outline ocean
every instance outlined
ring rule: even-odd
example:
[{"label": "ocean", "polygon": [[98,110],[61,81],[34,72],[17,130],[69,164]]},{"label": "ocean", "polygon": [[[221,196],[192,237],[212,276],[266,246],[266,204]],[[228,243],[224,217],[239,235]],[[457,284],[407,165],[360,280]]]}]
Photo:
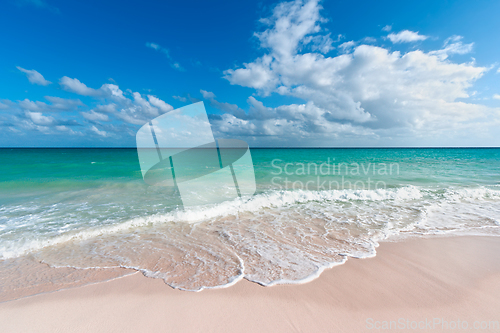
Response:
[{"label": "ocean", "polygon": [[[150,186],[143,181],[136,149],[4,149],[0,150],[0,234],[0,280],[4,290],[13,284],[12,273],[22,276],[27,262],[39,263],[52,268],[70,268],[77,272],[92,269],[110,270],[120,268],[141,272],[148,277],[163,279],[171,287],[191,291],[228,286],[244,278],[265,286],[287,283],[303,283],[316,278],[324,269],[344,263],[348,258],[366,258],[374,256],[379,242],[415,237],[466,235],[500,235],[500,148],[455,148],[427,149],[400,148],[346,149],[251,149],[257,189],[253,197],[203,206],[184,208],[177,192],[170,187]],[[27,287],[30,283],[58,285],[49,272],[26,279],[16,280],[15,288]]]}]

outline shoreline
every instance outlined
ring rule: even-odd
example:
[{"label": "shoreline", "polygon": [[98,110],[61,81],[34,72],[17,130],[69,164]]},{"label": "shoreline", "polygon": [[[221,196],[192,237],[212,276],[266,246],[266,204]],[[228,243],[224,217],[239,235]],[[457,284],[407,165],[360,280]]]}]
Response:
[{"label": "shoreline", "polygon": [[[40,294],[0,303],[0,324],[4,332],[28,331],[41,332],[65,331],[70,332],[91,331],[122,332],[168,328],[174,331],[254,331],[258,329],[272,332],[306,331],[320,332],[333,330],[355,332],[374,330],[378,323],[409,325],[413,322],[438,319],[449,324],[458,320],[471,326],[476,322],[498,323],[500,303],[500,238],[485,236],[415,238],[396,242],[381,242],[375,257],[363,259],[349,258],[346,263],[324,270],[319,277],[307,283],[264,287],[244,279],[227,288],[207,289],[200,292],[187,292],[172,288],[159,279],[147,278],[138,272],[103,282]],[[397,321],[405,318],[405,324]]]}]

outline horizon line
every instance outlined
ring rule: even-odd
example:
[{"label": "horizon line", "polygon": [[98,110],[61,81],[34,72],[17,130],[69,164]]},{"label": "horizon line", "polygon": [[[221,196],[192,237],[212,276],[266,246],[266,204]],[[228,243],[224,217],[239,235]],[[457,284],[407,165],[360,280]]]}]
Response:
[{"label": "horizon line", "polygon": [[[351,147],[347,146],[334,147],[308,146],[303,147],[299,146],[286,146],[282,147],[276,146],[271,146],[269,147],[248,147],[251,149],[496,149],[500,148],[500,146],[400,146],[382,146],[378,147],[370,146]],[[0,147],[0,149],[137,149],[137,147],[68,147],[60,147],[48,146],[46,147]],[[187,149],[184,147],[163,147],[162,149]]]}]

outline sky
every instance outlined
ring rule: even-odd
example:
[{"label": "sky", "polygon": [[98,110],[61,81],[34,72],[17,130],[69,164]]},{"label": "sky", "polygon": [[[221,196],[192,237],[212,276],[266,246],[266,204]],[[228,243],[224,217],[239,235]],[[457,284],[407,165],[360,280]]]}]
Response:
[{"label": "sky", "polygon": [[120,1],[4,0],[0,5],[0,147],[136,147],[136,132],[141,126],[162,114],[195,102],[204,101],[215,138],[232,138],[245,140],[252,147],[433,147],[500,146],[500,36],[500,1],[316,1]]}]

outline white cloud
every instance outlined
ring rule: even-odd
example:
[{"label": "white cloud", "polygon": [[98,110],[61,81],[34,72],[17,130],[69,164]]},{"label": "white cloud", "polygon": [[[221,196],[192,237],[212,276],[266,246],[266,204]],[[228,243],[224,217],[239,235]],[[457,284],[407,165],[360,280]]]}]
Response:
[{"label": "white cloud", "polygon": [[[269,18],[261,19],[261,22],[271,27],[260,33],[255,34],[260,40],[262,47],[270,49],[275,57],[286,57],[294,54],[306,44],[312,41],[312,38],[306,38],[306,36],[320,32],[319,22],[324,20],[319,16],[319,11],[322,7],[319,5],[317,0],[312,0],[305,3],[299,1],[283,2],[277,5],[273,11],[273,15]],[[326,36],[316,35],[315,38],[325,38],[329,39],[329,35]]]},{"label": "white cloud", "polygon": [[96,111],[108,113],[112,113],[116,111],[116,104],[112,103],[111,104],[101,105],[96,106],[95,109]]},{"label": "white cloud", "polygon": [[491,97],[494,99],[496,99],[500,100],[500,94],[495,94]]},{"label": "white cloud", "polygon": [[115,115],[119,118],[123,120],[128,123],[135,125],[143,125],[150,119],[146,118],[141,114],[139,109],[134,107],[131,107],[127,108],[123,108]]},{"label": "white cloud", "polygon": [[310,44],[311,46],[311,50],[314,51],[318,51],[321,53],[325,54],[329,52],[335,48],[332,44],[335,42],[330,38],[330,33],[326,35],[312,36],[307,37],[304,41],[304,44]]},{"label": "white cloud", "polygon": [[417,32],[413,32],[408,30],[404,30],[396,34],[394,33],[389,34],[387,37],[392,43],[403,43],[421,41],[426,40],[429,36],[421,35]]},{"label": "white cloud", "polygon": [[[470,48],[453,45],[461,42],[455,37],[450,38],[441,50],[427,52],[416,50],[403,53],[377,46],[362,44],[355,47],[354,42],[343,43],[342,50],[352,46],[352,52],[328,58],[319,52],[300,52],[310,35],[321,32],[319,25],[323,20],[319,15],[320,7],[316,1],[294,1],[276,6],[272,18],[261,20],[271,26],[265,31],[257,34],[263,48],[268,49],[267,53],[242,67],[224,71],[224,77],[232,84],[254,88],[262,97],[272,93],[299,98],[305,102],[274,108],[267,108],[253,97],[249,98],[250,111],[242,115],[230,110],[216,121],[220,131],[236,131],[239,125],[243,132],[258,135],[281,135],[311,139],[319,134],[332,137],[339,133],[346,135],[364,135],[375,137],[391,136],[398,131],[414,137],[435,131],[443,134],[445,129],[456,130],[497,112],[485,106],[456,101],[469,96],[468,88],[488,70],[473,63],[452,63],[442,55],[466,51]],[[408,31],[393,35],[393,42],[422,40],[428,37]],[[215,104],[215,95],[202,91],[203,96]]]},{"label": "white cloud", "polygon": [[272,89],[278,82],[278,79],[270,68],[271,62],[275,61],[271,55],[266,55],[251,63],[245,63],[243,68],[235,70],[231,69],[224,71],[224,77],[232,84],[255,88],[265,92]]},{"label": "white cloud", "polygon": [[65,76],[60,81],[61,86],[66,90],[85,96],[90,96],[96,99],[108,102],[108,103],[99,105],[91,112],[81,113],[85,119],[93,121],[107,121],[108,116],[101,113],[107,113],[134,125],[142,125],[153,118],[161,114],[173,110],[172,106],[155,96],[151,95],[147,95],[147,99],[143,97],[140,93],[127,90],[127,96],[116,84],[104,84],[98,89],[94,89],[89,87],[75,78],[73,79]]},{"label": "white cloud", "polygon": [[25,73],[30,83],[45,86],[46,86],[52,83],[51,82],[45,79],[38,71],[34,70],[27,70],[18,66],[16,68],[22,72]]},{"label": "white cloud", "polygon": [[123,91],[120,90],[118,85],[112,84],[103,84],[100,89],[105,97],[119,100],[123,100],[125,98],[123,94]]},{"label": "white cloud", "polygon": [[[32,101],[27,99],[15,102],[7,100],[4,100],[8,113],[0,113],[0,126],[5,126],[11,131],[18,133],[21,132],[40,132],[44,134],[56,134],[61,131],[57,127],[63,127],[74,128],[81,125],[76,119],[63,119],[59,117],[62,111],[69,111],[68,107],[81,104],[78,100],[69,100],[47,96],[53,104],[49,104],[38,101]],[[79,134],[72,130],[68,130],[68,134]],[[47,115],[48,112],[57,114],[58,118],[51,115]]]},{"label": "white cloud", "polygon": [[142,98],[141,94],[137,92],[133,92],[132,94],[134,99],[134,106],[139,108],[145,113],[150,116],[155,117],[159,116],[160,114],[158,108],[155,107],[151,105],[151,103],[146,100],[147,99]]},{"label": "white cloud", "polygon": [[55,122],[54,118],[48,116],[44,116],[41,112],[34,112],[26,111],[25,114],[29,119],[31,119],[34,124],[42,126],[46,126],[53,125]]},{"label": "white cloud", "polygon": [[96,112],[93,110],[89,111],[91,112],[81,112],[81,115],[86,119],[92,121],[108,121],[109,119],[108,115],[97,112]]},{"label": "white cloud", "polygon": [[63,89],[83,96],[89,96],[99,98],[124,99],[123,93],[116,84],[104,84],[98,89],[91,88],[86,85],[75,78],[70,78],[65,76],[60,79],[59,83]]},{"label": "white cloud", "polygon": [[304,104],[283,105],[275,108],[270,108],[263,105],[264,104],[253,97],[249,97],[248,101],[250,108],[248,115],[243,119],[232,114],[225,114],[218,119],[212,121],[216,126],[216,135],[227,135],[235,137],[246,137],[261,138],[272,137],[271,145],[282,144],[303,145],[309,143],[312,135],[320,140],[326,137],[333,137],[340,134],[349,135],[374,135],[372,130],[349,124],[344,124],[325,121],[323,116],[324,111],[317,107],[311,102]]},{"label": "white cloud", "polygon": [[[39,132],[49,135],[57,135],[63,133],[74,135],[87,135],[91,133],[104,137],[126,138],[130,136],[134,136],[138,126],[142,125],[161,114],[170,111],[174,108],[156,96],[150,95],[142,95],[127,89],[125,93],[115,84],[104,84],[98,89],[91,88],[76,78],[64,77],[60,79],[61,88],[85,96],[90,96],[97,105],[90,109],[78,99],[69,99],[53,96],[44,96],[49,103],[27,99],[15,102],[3,99],[0,105],[0,109],[6,109],[10,112],[0,112],[0,126],[12,131],[20,129],[25,131]],[[61,114],[61,111],[79,111],[73,113],[69,119],[63,119],[47,115],[48,112]]]},{"label": "white cloud", "polygon": [[356,44],[356,42],[352,41],[347,41],[349,42],[345,42],[340,45],[339,44],[339,48],[345,53],[349,53],[348,52],[352,51],[352,50]]},{"label": "white cloud", "polygon": [[390,32],[392,29],[392,25],[387,25],[383,27],[382,30],[388,32]]},{"label": "white cloud", "polygon": [[101,92],[99,90],[87,87],[86,85],[75,78],[73,79],[66,76],[65,76],[60,79],[60,84],[62,88],[68,91],[84,96],[100,96]]},{"label": "white cloud", "polygon": [[474,43],[464,44],[460,41],[464,38],[461,36],[453,36],[446,39],[444,43],[443,49],[429,52],[429,54],[435,55],[439,57],[439,58],[443,60],[447,58],[453,54],[466,54],[471,52],[473,48]]},{"label": "white cloud", "polygon": [[209,92],[204,90],[200,90],[200,92],[201,92],[204,99],[212,99],[216,97],[214,93],[213,92]]},{"label": "white cloud", "polygon": [[378,40],[376,38],[370,37],[366,37],[361,41],[368,43],[374,43]]},{"label": "white cloud", "polygon": [[186,97],[178,96],[172,96],[173,98],[182,102],[186,102],[187,100],[187,98]]},{"label": "white cloud", "polygon": [[23,100],[18,102],[17,106],[15,108],[19,107],[24,110],[39,112],[50,112],[71,111],[75,111],[79,107],[84,105],[80,100],[76,99],[66,99],[57,97],[49,96],[44,96],[51,104],[39,101],[32,101],[28,99]]},{"label": "white cloud", "polygon": [[108,137],[110,135],[105,131],[99,130],[95,125],[91,125],[93,126],[89,129],[93,132],[100,136],[104,137]]},{"label": "white cloud", "polygon": [[58,110],[63,111],[72,111],[79,107],[85,105],[78,99],[66,99],[58,97],[50,96],[45,96],[45,100],[46,98],[51,104],[49,107],[51,112],[52,111]]},{"label": "white cloud", "polygon": [[148,95],[148,99],[150,104],[157,108],[163,113],[169,112],[169,111],[173,110],[173,107],[169,104],[158,98],[152,95]]},{"label": "white cloud", "polygon": [[36,102],[26,99],[24,100],[19,102],[19,104],[18,104],[22,109],[32,111],[41,111],[47,108],[47,104],[43,102],[36,101]]},{"label": "white cloud", "polygon": [[74,132],[66,126],[62,125],[59,126],[56,126],[55,128],[60,131],[67,132]]}]

